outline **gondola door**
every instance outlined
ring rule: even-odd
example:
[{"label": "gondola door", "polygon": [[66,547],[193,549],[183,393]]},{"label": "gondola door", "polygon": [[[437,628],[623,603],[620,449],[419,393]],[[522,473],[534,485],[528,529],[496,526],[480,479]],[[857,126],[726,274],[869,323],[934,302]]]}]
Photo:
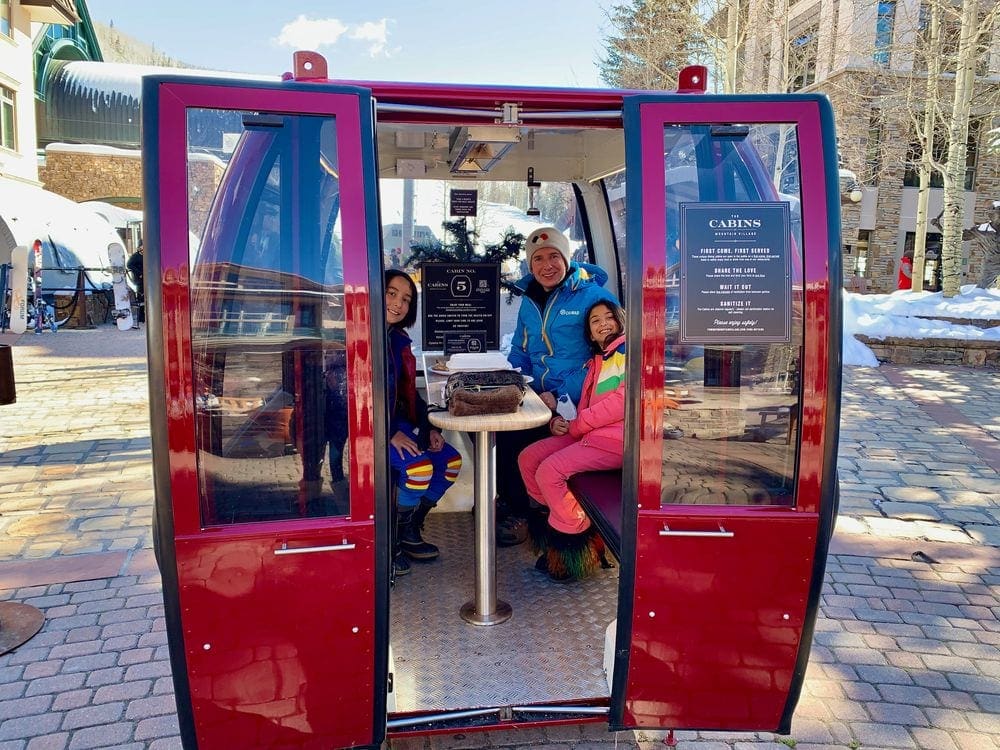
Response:
[{"label": "gondola door", "polygon": [[636,498],[636,509],[626,510],[623,527],[622,602],[619,612],[611,723],[613,727],[788,731],[806,665],[835,508],[835,468],[839,407],[839,214],[832,122],[827,102],[820,97],[703,97],[693,94],[626,99],[626,114],[630,338],[629,382],[641,384],[641,397],[631,399],[623,495]]},{"label": "gondola door", "polygon": [[163,577],[171,655],[184,747],[189,748],[320,748],[378,745],[384,737],[387,647],[387,549],[385,520],[377,509],[387,507],[384,458],[384,405],[373,398],[373,375],[384,367],[381,345],[372,345],[372,331],[382,330],[381,314],[372,313],[371,290],[381,288],[371,99],[368,90],[297,82],[263,84],[205,79],[146,78],[143,98],[151,371],[158,557]]}]

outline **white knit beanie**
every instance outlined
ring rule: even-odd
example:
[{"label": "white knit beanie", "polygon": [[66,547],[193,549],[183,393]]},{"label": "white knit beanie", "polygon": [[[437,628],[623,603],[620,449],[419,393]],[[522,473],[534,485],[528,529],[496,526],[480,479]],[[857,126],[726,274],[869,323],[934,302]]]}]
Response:
[{"label": "white knit beanie", "polygon": [[571,256],[569,241],[561,231],[551,226],[545,226],[535,230],[529,235],[525,244],[525,252],[529,266],[535,252],[544,248],[554,248],[562,254],[568,271],[570,266]]}]

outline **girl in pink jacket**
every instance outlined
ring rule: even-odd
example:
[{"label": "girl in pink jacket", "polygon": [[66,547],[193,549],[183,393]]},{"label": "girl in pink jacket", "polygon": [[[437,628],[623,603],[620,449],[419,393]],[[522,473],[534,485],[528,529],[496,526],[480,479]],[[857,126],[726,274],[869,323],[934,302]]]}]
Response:
[{"label": "girl in pink jacket", "polygon": [[604,542],[592,527],[590,520],[567,486],[569,477],[579,472],[622,468],[624,442],[625,362],[624,310],[615,303],[603,300],[591,305],[584,318],[585,334],[595,353],[586,366],[587,372],[576,416],[569,420],[561,416],[554,416],[549,425],[552,436],[530,445],[519,454],[519,465],[528,495],[549,509],[547,526],[534,533],[535,545],[541,553],[535,568],[547,573],[552,580],[563,582],[584,578],[600,568],[604,554]]}]

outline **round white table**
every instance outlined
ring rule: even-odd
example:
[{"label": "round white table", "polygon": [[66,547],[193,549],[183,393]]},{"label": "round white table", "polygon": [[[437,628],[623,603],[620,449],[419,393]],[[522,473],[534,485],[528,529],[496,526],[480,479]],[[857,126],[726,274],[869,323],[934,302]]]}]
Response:
[{"label": "round white table", "polygon": [[[429,417],[431,424],[443,430],[453,430],[474,433],[475,441],[474,489],[475,539],[475,599],[463,605],[460,611],[461,618],[472,624],[486,626],[502,623],[512,617],[512,608],[508,603],[497,599],[496,582],[495,509],[496,478],[495,432],[529,429],[543,425],[550,420],[552,413],[535,392],[528,388],[521,406],[516,413],[457,417],[445,412],[430,412]],[[440,394],[440,382],[428,381],[428,392],[433,393],[434,387]]]}]

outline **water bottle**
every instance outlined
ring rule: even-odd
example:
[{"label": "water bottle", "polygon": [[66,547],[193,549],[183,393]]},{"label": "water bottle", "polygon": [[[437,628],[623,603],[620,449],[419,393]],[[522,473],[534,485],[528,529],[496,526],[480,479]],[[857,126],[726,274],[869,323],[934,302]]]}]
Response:
[{"label": "water bottle", "polygon": [[558,415],[569,421],[573,419],[577,416],[577,411],[573,401],[567,394],[561,394],[557,400],[556,411]]}]

